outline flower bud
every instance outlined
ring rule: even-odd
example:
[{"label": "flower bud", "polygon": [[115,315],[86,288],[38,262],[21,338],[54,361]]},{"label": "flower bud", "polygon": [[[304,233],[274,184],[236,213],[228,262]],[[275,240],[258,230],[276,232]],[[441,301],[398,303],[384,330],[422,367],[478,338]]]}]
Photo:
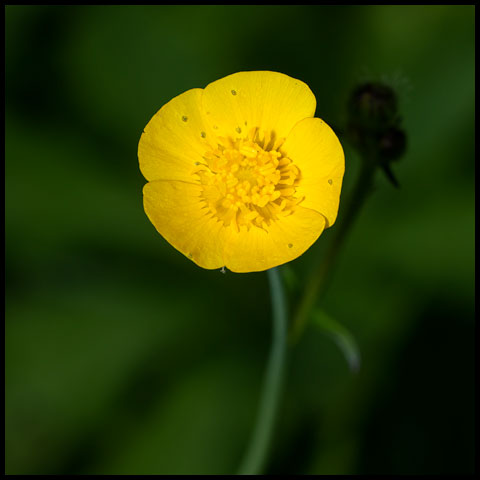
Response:
[{"label": "flower bud", "polygon": [[396,127],[392,127],[389,129],[380,136],[378,144],[380,158],[385,161],[394,161],[400,158],[404,153],[406,149],[406,136],[404,131]]},{"label": "flower bud", "polygon": [[347,135],[353,146],[359,150],[364,160],[380,167],[392,184],[398,187],[398,183],[390,167],[390,162],[397,160],[403,155],[406,149],[406,134],[400,127],[400,117],[398,113],[397,95],[392,88],[378,82],[368,82],[355,88],[348,103],[348,112]]},{"label": "flower bud", "polygon": [[348,105],[350,120],[352,124],[374,130],[382,129],[394,123],[397,115],[397,99],[393,89],[380,83],[367,83],[359,86],[354,90]]}]

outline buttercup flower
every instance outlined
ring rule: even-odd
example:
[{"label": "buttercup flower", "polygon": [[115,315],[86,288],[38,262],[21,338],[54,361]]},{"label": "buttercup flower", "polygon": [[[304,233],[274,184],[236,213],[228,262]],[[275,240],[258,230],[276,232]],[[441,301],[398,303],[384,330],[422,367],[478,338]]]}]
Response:
[{"label": "buttercup flower", "polygon": [[204,269],[215,269],[225,266],[235,272],[262,271],[290,261],[303,254],[336,219],[344,170],[344,154],[339,141],[331,128],[320,119],[315,117],[316,99],[307,84],[280,73],[265,71],[235,73],[212,83],[204,89],[191,89],[171,100],[158,111],[146,126],[139,143],[138,153],[141,172],[148,181],[143,190],[145,212],[159,233],[178,250]]}]

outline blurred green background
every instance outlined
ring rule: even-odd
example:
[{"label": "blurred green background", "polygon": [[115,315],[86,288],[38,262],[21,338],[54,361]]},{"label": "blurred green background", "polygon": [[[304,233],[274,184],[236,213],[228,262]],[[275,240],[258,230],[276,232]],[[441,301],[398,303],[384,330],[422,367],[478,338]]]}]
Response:
[{"label": "blurred green background", "polygon": [[[270,305],[266,273],[238,274],[201,270],[160,237],[143,212],[141,191],[145,181],[138,170],[137,145],[144,126],[162,105],[179,93],[241,70],[277,70],[307,82],[317,97],[317,115],[334,126],[344,125],[346,101],[353,86],[364,80],[384,80],[397,90],[408,141],[408,153],[394,168],[402,188],[397,190],[378,174],[375,191],[362,212],[343,251],[324,305],[326,311],[356,336],[363,357],[360,373],[352,374],[338,349],[327,337],[311,326],[290,358],[287,385],[268,473],[341,474],[414,474],[473,473],[474,459],[474,6],[6,6],[6,474],[226,474],[235,472],[251,431],[270,342]],[[328,230],[311,250],[290,265],[301,278],[313,254],[321,254],[332,234]],[[359,156],[345,143],[346,171],[343,194],[345,199],[358,170]]]}]

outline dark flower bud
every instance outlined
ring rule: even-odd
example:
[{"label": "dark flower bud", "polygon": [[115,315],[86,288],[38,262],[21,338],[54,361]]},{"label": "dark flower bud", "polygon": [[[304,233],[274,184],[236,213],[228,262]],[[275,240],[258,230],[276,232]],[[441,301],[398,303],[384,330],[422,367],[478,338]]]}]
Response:
[{"label": "dark flower bud", "polygon": [[378,147],[380,158],[385,161],[395,161],[403,155],[406,149],[406,136],[404,131],[396,127],[391,127],[379,137]]},{"label": "dark flower bud", "polygon": [[373,130],[382,129],[393,124],[397,116],[397,100],[396,95],[392,88],[380,83],[369,82],[356,87],[351,96],[348,106],[350,124]]},{"label": "dark flower bud", "polygon": [[348,117],[346,133],[349,141],[362,155],[363,160],[373,166],[380,167],[391,183],[398,188],[399,184],[391,168],[391,162],[399,159],[404,153],[406,149],[406,135],[404,130],[399,127],[401,119],[398,113],[398,104],[396,94],[392,88],[379,82],[369,82],[360,85],[354,89],[348,103]]}]

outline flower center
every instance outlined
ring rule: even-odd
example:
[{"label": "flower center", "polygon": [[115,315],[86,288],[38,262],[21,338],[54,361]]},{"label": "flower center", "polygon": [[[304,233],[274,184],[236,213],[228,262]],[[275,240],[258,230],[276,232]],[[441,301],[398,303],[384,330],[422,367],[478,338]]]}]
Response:
[{"label": "flower center", "polygon": [[267,135],[260,139],[258,129],[253,129],[245,139],[217,138],[217,147],[206,152],[203,158],[205,162],[198,165],[196,172],[203,187],[201,196],[206,208],[226,226],[233,225],[238,231],[241,226],[264,228],[279,217],[290,215],[302,198],[297,198],[295,195],[300,176],[299,170],[288,157],[282,155],[278,149],[280,145],[272,137]]}]

